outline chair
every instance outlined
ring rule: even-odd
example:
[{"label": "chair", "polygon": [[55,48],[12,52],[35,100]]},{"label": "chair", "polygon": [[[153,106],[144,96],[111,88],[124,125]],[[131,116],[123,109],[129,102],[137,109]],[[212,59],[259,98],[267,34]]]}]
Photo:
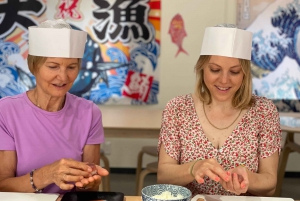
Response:
[{"label": "chair", "polygon": [[157,147],[155,146],[144,146],[140,152],[139,152],[137,164],[136,173],[136,195],[141,195],[141,191],[143,187],[144,179],[147,174],[153,173],[157,173],[158,166],[158,162],[154,162],[147,164],[145,169],[143,171],[142,169],[143,155],[146,154],[150,155],[151,156],[158,156],[157,149]]},{"label": "chair", "polygon": [[276,188],[275,192],[273,196],[276,197],[280,197],[281,195],[283,180],[285,175],[285,171],[288,159],[290,153],[295,152],[296,152],[300,153],[300,145],[295,142],[294,140],[294,136],[296,132],[299,133],[299,128],[292,128],[284,129],[283,127],[282,131],[284,132],[287,131],[287,134],[285,139],[284,144],[281,150],[281,153],[279,158],[279,162],[277,176],[277,181]]},{"label": "chair", "polygon": [[[110,190],[110,175],[109,175],[105,177],[102,177],[102,181],[100,186],[99,189],[103,190],[101,191],[109,192]],[[109,173],[110,171],[109,161],[108,159],[105,155],[103,150],[101,148],[100,155],[100,164],[101,166],[101,161],[103,161],[104,166],[101,167],[104,167]]]}]

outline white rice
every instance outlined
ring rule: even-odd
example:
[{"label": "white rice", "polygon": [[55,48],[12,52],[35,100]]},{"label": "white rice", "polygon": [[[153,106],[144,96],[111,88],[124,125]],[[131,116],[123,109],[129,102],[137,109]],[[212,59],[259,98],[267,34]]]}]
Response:
[{"label": "white rice", "polygon": [[174,196],[170,193],[172,192],[166,191],[165,190],[162,194],[153,196],[152,198],[158,199],[161,200],[170,200],[179,199],[183,199],[183,196],[179,194],[176,196]]}]

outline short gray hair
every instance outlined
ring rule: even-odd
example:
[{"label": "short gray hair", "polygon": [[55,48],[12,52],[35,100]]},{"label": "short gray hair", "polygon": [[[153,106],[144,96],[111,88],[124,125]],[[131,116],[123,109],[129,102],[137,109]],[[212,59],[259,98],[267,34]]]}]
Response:
[{"label": "short gray hair", "polygon": [[47,20],[43,22],[38,25],[39,28],[53,28],[60,29],[64,28],[68,29],[72,29],[72,28],[67,22],[62,19],[58,19],[56,20]]}]

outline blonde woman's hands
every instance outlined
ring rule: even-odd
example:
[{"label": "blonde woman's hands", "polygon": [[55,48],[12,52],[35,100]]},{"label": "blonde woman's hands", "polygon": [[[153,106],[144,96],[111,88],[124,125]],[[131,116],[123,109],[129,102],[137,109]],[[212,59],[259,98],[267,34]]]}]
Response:
[{"label": "blonde woman's hands", "polygon": [[249,187],[249,180],[247,171],[246,167],[242,166],[238,166],[238,167],[228,170],[228,173],[229,171],[231,175],[231,179],[230,181],[226,181],[222,180],[220,182],[223,187],[224,188],[228,191],[233,193],[237,195],[239,195],[243,193],[246,193]]},{"label": "blonde woman's hands", "polygon": [[69,190],[73,188],[74,187],[74,183],[79,182],[84,178],[85,178],[89,177],[90,173],[93,169],[90,167],[85,163],[73,160],[74,159],[61,159],[47,166],[47,168],[44,168],[43,173],[44,182],[48,185],[52,183],[54,183],[58,186],[63,190]]},{"label": "blonde woman's hands", "polygon": [[211,159],[207,159],[196,161],[193,167],[190,171],[194,176],[196,181],[199,183],[204,183],[204,177],[206,176],[213,180],[217,182],[222,181],[220,180],[228,181],[231,179],[230,178],[228,174],[223,168],[217,161],[216,159],[212,158]]},{"label": "blonde woman's hands", "polygon": [[96,165],[93,165],[96,167],[97,171],[97,173],[93,175],[90,174],[87,178],[84,178],[80,181],[75,183],[75,186],[81,189],[90,189],[97,188],[96,190],[98,189],[101,182],[103,176],[107,176],[109,173],[108,171],[100,166]]}]

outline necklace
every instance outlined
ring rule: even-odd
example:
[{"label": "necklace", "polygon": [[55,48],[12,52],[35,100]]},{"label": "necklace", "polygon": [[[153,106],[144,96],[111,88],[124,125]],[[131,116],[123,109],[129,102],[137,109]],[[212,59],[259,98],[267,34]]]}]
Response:
[{"label": "necklace", "polygon": [[41,107],[38,102],[36,92],[34,93],[35,103],[36,101],[35,105],[40,108],[41,108]]},{"label": "necklace", "polygon": [[[43,109],[38,102],[38,98],[36,97],[38,97],[36,93],[36,91],[33,96],[35,101],[35,105],[41,109]],[[62,109],[64,104],[64,103],[58,108],[59,109],[54,111],[58,111]]]},{"label": "necklace", "polygon": [[229,126],[223,128],[219,128],[212,124],[208,118],[205,110],[204,103],[203,104],[203,110],[206,118],[210,124],[210,125],[219,130],[224,130],[228,128],[233,125],[233,123],[237,120],[240,115],[242,111],[242,108],[240,111],[238,115],[234,120]]}]

